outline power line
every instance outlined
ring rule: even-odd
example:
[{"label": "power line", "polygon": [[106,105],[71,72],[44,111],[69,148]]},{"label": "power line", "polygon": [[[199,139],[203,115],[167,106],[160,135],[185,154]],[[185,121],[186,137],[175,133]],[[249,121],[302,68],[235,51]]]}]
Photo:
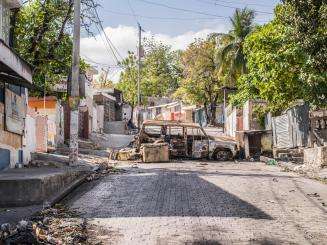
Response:
[{"label": "power line", "polygon": [[269,8],[273,7],[272,5],[268,5],[259,3],[254,3],[240,2],[232,1],[228,0],[230,1],[220,0],[213,0],[211,1],[217,2],[221,2],[229,4],[236,4],[243,5],[254,6],[269,7]]},{"label": "power line", "polygon": [[[114,58],[118,65],[119,61],[114,51],[113,52],[113,48],[109,45],[111,44],[108,45],[108,41],[105,40],[102,35],[102,31],[98,25],[96,25],[96,27],[98,30],[100,38],[101,38],[104,45],[109,55],[111,55],[112,54]],[[109,46],[109,50],[108,48]]]},{"label": "power line", "polygon": [[[191,18],[187,18],[169,17],[164,17],[152,16],[148,16],[136,14],[135,16],[141,18],[150,19],[167,20],[177,20],[186,21],[203,20],[210,20],[223,19],[228,18],[227,16],[222,18],[223,17],[205,17],[199,18],[195,17]],[[134,16],[129,13],[120,12],[108,10],[104,9],[103,11],[114,14],[118,15],[127,16]]]},{"label": "power line", "polygon": [[139,22],[136,17],[136,14],[130,2],[130,0],[127,0],[128,2],[129,7],[131,11],[136,22],[136,23],[140,23]]},{"label": "power line", "polygon": [[104,67],[117,68],[122,68],[122,66],[118,65],[111,65],[102,63],[95,61],[92,59],[84,55],[82,55],[87,62],[97,65]]},{"label": "power line", "polygon": [[192,10],[188,9],[181,8],[177,7],[175,7],[161,3],[158,3],[146,0],[136,0],[149,4],[164,7],[170,9],[176,10],[184,12],[193,13],[203,15],[215,17],[226,18],[224,19],[229,19],[229,17],[223,16],[218,15],[205,12]]},{"label": "power line", "polygon": [[[119,61],[115,53],[116,52],[121,59],[122,61],[123,59],[123,58],[116,47],[115,46],[110,39],[106,33],[104,29],[101,21],[98,14],[97,9],[95,9],[95,13],[97,18],[99,27],[100,27],[109,47],[112,52],[113,55],[117,62],[118,65]],[[101,32],[99,29],[100,35],[101,37]]]},{"label": "power line", "polygon": [[[216,2],[218,1],[214,1],[200,0],[196,0],[199,2],[208,4],[218,6],[229,8],[234,9],[240,8],[239,7],[227,5],[222,4],[218,3]],[[258,13],[269,14],[273,14],[272,12],[260,11],[261,10],[256,10],[254,11]]]}]

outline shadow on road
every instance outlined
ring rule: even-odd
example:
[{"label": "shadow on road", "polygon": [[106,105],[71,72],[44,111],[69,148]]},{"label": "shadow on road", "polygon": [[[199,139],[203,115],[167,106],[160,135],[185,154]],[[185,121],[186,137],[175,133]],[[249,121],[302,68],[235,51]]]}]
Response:
[{"label": "shadow on road", "polygon": [[96,184],[86,185],[78,190],[71,196],[68,199],[67,203],[74,208],[78,209],[84,217],[89,218],[133,217],[155,217],[174,216],[179,217],[183,216],[202,217],[237,217],[242,218],[265,219],[271,220],[273,218],[256,207],[219,187],[203,179],[196,172],[180,171],[175,171],[159,169],[139,169],[138,171],[127,174],[110,176],[103,179]]}]

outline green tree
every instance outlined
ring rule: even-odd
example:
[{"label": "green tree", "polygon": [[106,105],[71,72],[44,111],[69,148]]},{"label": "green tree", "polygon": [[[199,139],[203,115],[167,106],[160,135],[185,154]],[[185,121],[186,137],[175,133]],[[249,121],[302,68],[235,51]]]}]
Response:
[{"label": "green tree", "polygon": [[[287,22],[286,20],[296,20],[291,17],[295,12],[294,6],[287,4],[282,4],[276,7],[274,20],[267,24],[258,28],[245,39],[244,50],[246,56],[248,69],[248,74],[241,76],[237,83],[238,87],[238,93],[232,97],[233,104],[239,104],[250,98],[260,98],[269,101],[269,109],[277,112],[287,108],[295,101],[301,99],[314,105],[321,106],[326,106],[326,96],[327,92],[326,87],[326,69],[322,69],[326,61],[320,57],[326,54],[325,49],[326,44],[322,44],[319,40],[323,39],[322,34],[309,35],[309,33],[305,33],[299,34],[296,25],[291,21]],[[316,53],[310,48],[319,50],[324,54]],[[309,23],[311,21],[307,20],[303,22]],[[307,44],[311,48],[306,47]],[[299,35],[303,38],[298,38]]]},{"label": "green tree", "polygon": [[229,66],[230,66],[230,73],[229,75],[231,80],[236,81],[240,74],[243,74],[247,72],[247,62],[244,53],[243,49],[245,38],[250,34],[254,27],[253,23],[255,15],[254,11],[245,7],[244,9],[236,9],[234,15],[230,19],[232,26],[232,28],[229,33],[224,35],[221,39],[221,43],[225,46],[220,50],[219,55],[223,62]]},{"label": "green tree", "polygon": [[319,106],[326,106],[327,102],[327,1],[323,0],[283,0],[284,4],[279,6],[276,17],[282,24],[291,28],[290,36],[295,43],[300,46],[306,57],[306,61],[299,71],[302,79],[306,82],[310,89],[310,92],[312,96],[310,102]]},{"label": "green tree", "polygon": [[134,53],[130,52],[129,51],[128,56],[128,57],[123,60],[120,65],[121,65],[124,70],[121,74],[120,77],[119,81],[116,85],[116,88],[122,91],[124,96],[124,100],[130,104],[133,108],[137,105],[137,90],[138,74],[137,63],[137,59]]},{"label": "green tree", "polygon": [[305,95],[306,88],[299,76],[299,68],[304,64],[304,58],[302,50],[289,37],[287,28],[276,21],[257,28],[246,40],[244,44],[244,51],[246,55],[248,63],[248,74],[241,76],[237,83],[239,92],[232,97],[232,101],[237,104],[241,104],[248,99],[253,98],[259,98],[267,100],[271,109],[274,111],[285,109],[292,101],[303,98]]},{"label": "green tree", "polygon": [[178,52],[172,51],[170,46],[166,45],[161,42],[158,42],[153,39],[146,39],[145,46],[145,58],[142,64],[144,71],[144,77],[142,77],[143,83],[146,84],[143,91],[145,96],[168,96],[172,94],[178,87],[180,75],[177,65],[178,58]]},{"label": "green tree", "polygon": [[[145,56],[142,63],[140,89],[141,91],[142,105],[147,103],[146,97],[151,96],[169,96],[178,88],[181,75],[181,69],[179,63],[179,56],[180,52],[172,51],[171,47],[160,42],[157,42],[153,39],[145,39]],[[138,76],[137,61],[134,53],[130,52],[129,53],[128,57],[122,61],[123,72],[121,74],[120,79],[116,86],[119,89],[123,91],[125,100],[133,106],[135,106],[137,102],[137,80]]]},{"label": "green tree", "polygon": [[[31,0],[26,2],[18,13],[15,28],[15,40],[17,40],[14,45],[15,50],[27,61],[32,65],[34,73],[33,80],[37,88],[42,91],[46,89],[47,93],[51,93],[51,89],[55,83],[61,80],[63,76],[69,76],[71,64],[72,42],[71,32],[73,9],[73,0]],[[85,5],[90,4],[94,7],[98,6],[91,0],[83,0],[82,22],[84,29],[89,30],[92,17],[87,14],[89,10],[85,10]],[[84,69],[86,65],[85,62],[81,62],[81,68]],[[40,91],[35,91],[36,95],[40,94]]]},{"label": "green tree", "polygon": [[222,100],[221,89],[224,83],[224,79],[221,72],[221,63],[217,60],[215,56],[217,44],[217,38],[213,36],[205,40],[197,40],[190,45],[182,55],[181,60],[183,67],[184,78],[181,82],[179,89],[175,93],[175,97],[181,99],[185,102],[191,104],[202,105],[206,108],[207,116],[209,119],[211,124],[215,124],[216,116],[216,107],[218,102]]}]

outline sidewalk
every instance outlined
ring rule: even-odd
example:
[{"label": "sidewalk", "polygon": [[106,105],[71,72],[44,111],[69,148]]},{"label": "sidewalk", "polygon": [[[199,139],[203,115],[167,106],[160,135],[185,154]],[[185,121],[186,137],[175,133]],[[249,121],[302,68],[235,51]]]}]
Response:
[{"label": "sidewalk", "polygon": [[0,223],[16,222],[42,209],[45,204],[50,205],[58,201],[74,188],[80,184],[81,184],[91,171],[91,167],[81,166],[79,167],[64,167],[60,168],[48,167],[33,168],[11,169],[6,171],[0,172]]}]

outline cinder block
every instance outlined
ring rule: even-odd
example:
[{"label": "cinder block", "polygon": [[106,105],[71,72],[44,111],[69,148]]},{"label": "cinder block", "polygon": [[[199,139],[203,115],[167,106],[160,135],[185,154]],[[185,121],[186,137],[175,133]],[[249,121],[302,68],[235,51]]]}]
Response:
[{"label": "cinder block", "polygon": [[317,167],[323,167],[327,166],[327,146],[322,146],[324,147],[318,147],[305,149],[304,152],[304,163],[307,164]]}]

